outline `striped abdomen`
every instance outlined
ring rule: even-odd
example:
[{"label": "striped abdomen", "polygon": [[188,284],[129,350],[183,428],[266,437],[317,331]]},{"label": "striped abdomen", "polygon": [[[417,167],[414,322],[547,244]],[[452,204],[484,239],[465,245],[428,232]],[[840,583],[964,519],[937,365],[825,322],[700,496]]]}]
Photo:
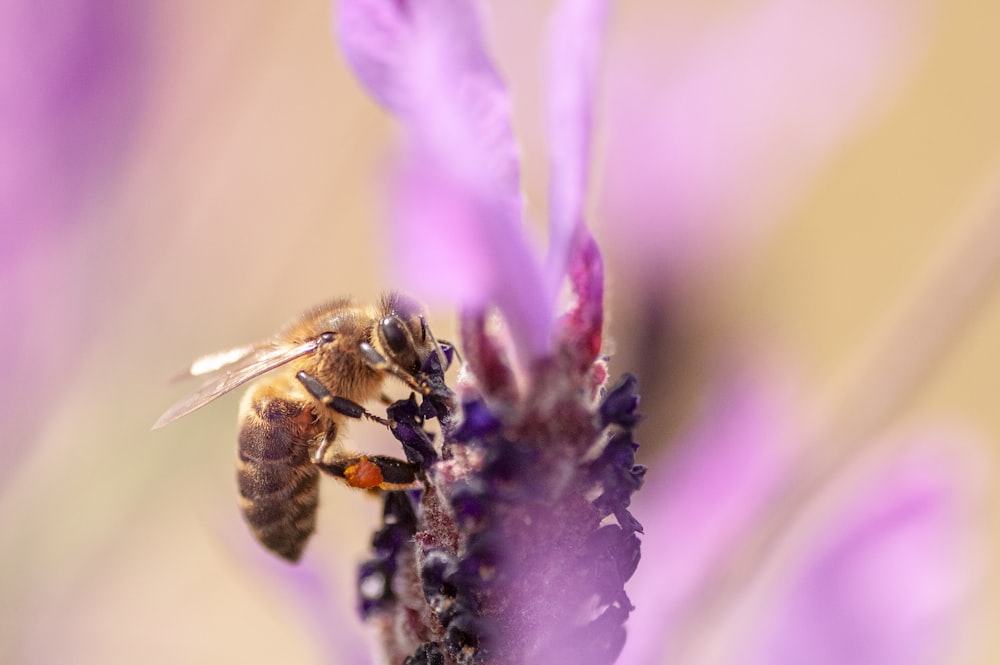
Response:
[{"label": "striped abdomen", "polygon": [[247,395],[243,404],[238,453],[237,480],[243,514],[255,537],[266,547],[289,561],[298,561],[307,540],[315,528],[319,472],[311,461],[310,445],[320,434],[312,412],[305,401],[290,400],[272,385],[264,384],[254,389]]}]

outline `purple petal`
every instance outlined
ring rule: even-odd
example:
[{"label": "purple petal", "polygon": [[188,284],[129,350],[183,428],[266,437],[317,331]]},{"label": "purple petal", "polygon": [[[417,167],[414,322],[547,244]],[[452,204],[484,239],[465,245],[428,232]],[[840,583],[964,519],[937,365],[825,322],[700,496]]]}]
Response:
[{"label": "purple petal", "polygon": [[530,358],[547,354],[551,344],[553,309],[550,299],[545,297],[540,266],[519,225],[510,218],[510,209],[499,202],[485,200],[441,170],[439,160],[432,158],[421,160],[414,157],[420,153],[415,147],[395,180],[389,235],[395,250],[394,268],[399,282],[407,284],[407,290],[424,300],[450,300],[458,303],[476,318],[491,304],[500,309],[516,347]]},{"label": "purple petal", "polygon": [[547,131],[551,164],[549,203],[549,252],[546,268],[551,290],[558,292],[566,271],[574,236],[584,223],[583,210],[586,200],[592,126],[592,109],[599,57],[606,22],[607,0],[564,0],[556,10],[552,20],[548,66]]},{"label": "purple petal", "polygon": [[337,30],[346,58],[371,93],[396,113],[412,141],[440,161],[439,167],[474,191],[504,201],[520,212],[519,170],[517,151],[511,128],[508,93],[486,51],[474,3],[463,0],[424,0],[418,3],[380,2],[373,0],[345,0],[339,3]]},{"label": "purple petal", "polygon": [[911,441],[906,451],[873,473],[862,484],[844,488],[842,509],[816,529],[799,567],[787,577],[788,588],[776,594],[753,634],[759,637],[759,644],[746,662],[775,665],[809,662],[818,665],[849,663],[860,665],[914,665],[945,662],[964,617],[971,587],[979,579],[970,555],[970,504],[977,486],[967,464],[973,450],[952,434],[924,434],[920,440]]},{"label": "purple petal", "polygon": [[471,197],[465,189],[429,167],[431,160],[419,160],[408,154],[409,160],[399,166],[389,198],[391,208],[389,215],[392,226],[389,235],[396,250],[392,265],[398,281],[407,285],[407,290],[424,299],[435,300],[452,298],[462,303],[476,302],[492,290],[500,278],[492,247],[484,237],[481,202]]},{"label": "purple petal", "polygon": [[884,0],[765,0],[712,25],[692,24],[681,16],[659,21],[645,41],[634,40],[629,51],[609,59],[608,154],[602,217],[608,221],[607,245],[625,269],[662,278],[683,279],[691,270],[718,262],[774,224],[838,147],[895,88],[912,59],[924,4]]},{"label": "purple petal", "polygon": [[369,90],[399,116],[406,136],[402,165],[394,178],[395,197],[390,235],[396,248],[398,278],[419,296],[430,299],[448,298],[475,312],[494,304],[502,311],[515,342],[529,357],[547,354],[551,345],[554,298],[545,287],[538,258],[524,229],[517,152],[511,126],[508,94],[485,49],[474,3],[463,0],[425,0],[419,3],[374,3],[369,0],[341,1],[338,27],[347,58]]},{"label": "purple petal", "polygon": [[404,66],[408,43],[412,38],[411,29],[405,0],[343,0],[338,2],[334,28],[337,42],[341,46],[345,58],[356,76],[374,98],[390,110],[398,111],[406,100],[405,91],[400,90],[401,80],[401,71]]}]

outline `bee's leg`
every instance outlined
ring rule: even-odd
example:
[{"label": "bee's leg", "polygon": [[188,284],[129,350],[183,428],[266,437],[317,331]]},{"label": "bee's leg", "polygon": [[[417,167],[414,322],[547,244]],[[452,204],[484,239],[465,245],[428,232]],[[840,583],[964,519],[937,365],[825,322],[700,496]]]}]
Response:
[{"label": "bee's leg", "polygon": [[304,371],[300,371],[295,376],[310,394],[325,405],[338,413],[349,417],[358,419],[365,417],[384,426],[389,426],[389,421],[370,412],[362,406],[351,400],[341,397],[332,395],[319,380]]},{"label": "bee's leg", "polygon": [[328,449],[330,449],[333,444],[337,439],[337,429],[336,424],[330,422],[328,431],[321,441],[312,455],[312,460],[314,464],[319,465],[325,457]]},{"label": "bee's leg", "polygon": [[378,455],[372,456],[357,456],[345,454],[329,461],[322,461],[315,463],[322,471],[344,479],[352,487],[363,489],[401,490],[413,487],[418,479],[419,466],[391,457]]},{"label": "bee's leg", "polygon": [[367,342],[362,342],[358,347],[369,366],[378,371],[382,371],[392,374],[401,380],[413,389],[424,395],[430,394],[430,388],[425,380],[418,380],[394,363],[386,358]]}]

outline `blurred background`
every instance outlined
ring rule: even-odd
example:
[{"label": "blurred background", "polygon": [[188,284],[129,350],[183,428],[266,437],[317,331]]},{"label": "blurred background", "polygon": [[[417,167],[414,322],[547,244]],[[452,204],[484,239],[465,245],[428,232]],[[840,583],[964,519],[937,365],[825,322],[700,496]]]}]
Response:
[{"label": "blurred background", "polygon": [[[64,1],[47,3],[7,0],[0,9],[0,419],[0,663],[358,662],[365,640],[354,609],[354,566],[365,557],[377,503],[325,481],[318,530],[302,567],[291,573],[259,551],[242,524],[234,494],[235,394],[156,433],[150,424],[190,387],[169,379],[200,354],[265,338],[306,307],[346,293],[364,301],[397,284],[381,228],[383,173],[394,141],[393,125],[352,80],[333,41],[329,3]],[[978,0],[867,3],[717,2],[616,2],[604,71],[592,204],[594,225],[608,255],[612,371],[639,371],[648,419],[640,434],[646,464],[695,422],[719,360],[752,351],[794,366],[798,381],[822,394],[855,359],[888,313],[914,292],[928,266],[976,214],[969,207],[994,185],[1000,158],[1000,6]],[[944,343],[894,422],[944,421],[965,426],[996,446],[1000,441],[1000,296],[987,290]],[[489,38],[514,95],[529,210],[543,235],[546,171],[541,108],[545,2],[489,3]],[[994,556],[1000,495],[987,484],[978,521],[988,573],[976,622],[995,626],[1000,577]],[[983,633],[965,645],[960,662],[995,663],[1000,637]],[[350,434],[357,448],[377,446],[386,432],[360,423]],[[438,336],[455,338],[447,304],[430,303]],[[982,454],[984,476],[998,469],[995,447]],[[946,291],[940,316],[953,316]]]}]

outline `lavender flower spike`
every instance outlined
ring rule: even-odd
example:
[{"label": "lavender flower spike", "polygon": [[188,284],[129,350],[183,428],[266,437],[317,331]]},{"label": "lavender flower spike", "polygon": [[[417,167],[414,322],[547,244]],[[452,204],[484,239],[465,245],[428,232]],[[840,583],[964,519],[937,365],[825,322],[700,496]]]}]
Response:
[{"label": "lavender flower spike", "polygon": [[[508,94],[486,51],[473,1],[427,0],[418,3],[342,0],[338,6],[338,35],[347,59],[364,85],[403,124],[404,144],[393,179],[392,236],[400,245],[401,279],[424,297],[450,297],[462,307],[461,348],[466,364],[455,400],[443,383],[442,357],[432,356],[422,369],[434,389],[419,402],[412,398],[389,407],[392,430],[425,480],[421,491],[386,496],[384,526],[372,537],[373,559],[360,568],[361,611],[380,636],[386,662],[406,665],[559,663],[605,664],[614,662],[625,643],[624,623],[633,608],[623,587],[639,565],[641,526],[628,510],[632,495],[642,484],[646,468],[635,464],[638,397],[635,378],[627,376],[607,391],[602,357],[603,273],[600,252],[583,220],[590,155],[591,99],[607,4],[602,0],[565,1],[554,13],[550,72],[551,172],[550,248],[544,263],[524,232],[517,154],[510,123]],[[573,299],[560,315],[557,295],[567,281]],[[429,418],[439,418],[442,435],[434,441],[423,428]]]}]

